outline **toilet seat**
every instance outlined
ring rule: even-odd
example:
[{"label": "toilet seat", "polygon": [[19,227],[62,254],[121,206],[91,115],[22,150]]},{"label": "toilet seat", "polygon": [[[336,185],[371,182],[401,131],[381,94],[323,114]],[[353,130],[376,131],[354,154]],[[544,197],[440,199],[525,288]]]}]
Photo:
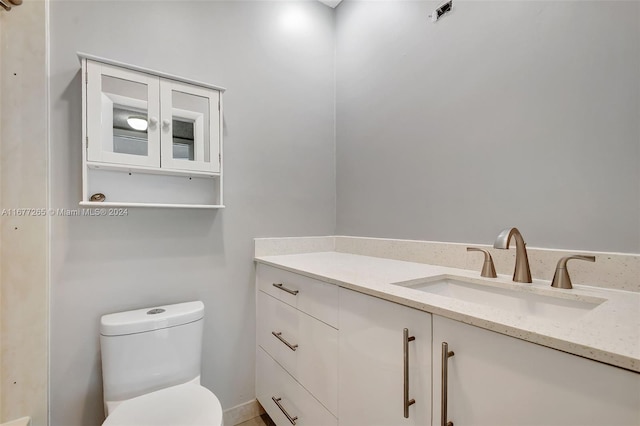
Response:
[{"label": "toilet seat", "polygon": [[187,383],[160,390],[136,397],[121,403],[106,419],[102,426],[222,426],[223,422],[222,408],[218,399],[211,391],[197,384]]}]

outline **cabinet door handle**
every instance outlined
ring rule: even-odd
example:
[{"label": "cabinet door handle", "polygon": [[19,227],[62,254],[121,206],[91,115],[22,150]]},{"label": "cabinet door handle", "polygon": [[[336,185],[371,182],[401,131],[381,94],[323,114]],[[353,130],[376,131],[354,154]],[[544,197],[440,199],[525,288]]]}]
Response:
[{"label": "cabinet door handle", "polygon": [[454,352],[448,350],[448,345],[447,341],[442,343],[441,378],[441,426],[454,426],[453,422],[447,422],[448,386],[448,358],[454,356]]},{"label": "cabinet door handle", "polygon": [[293,417],[292,418],[285,409],[280,403],[281,399],[282,398],[277,398],[273,395],[272,399],[274,402],[287,418],[290,422],[292,425],[296,425],[296,421],[298,418],[297,416]]},{"label": "cabinet door handle", "polygon": [[409,407],[415,403],[415,399],[409,399],[409,348],[408,346],[410,342],[415,340],[415,336],[409,336],[409,331],[406,327],[403,330],[403,345],[404,367],[404,395],[403,399],[404,403],[404,418],[409,418]]},{"label": "cabinet door handle", "polygon": [[164,130],[169,130],[171,125],[171,121],[167,119],[163,119],[162,122],[162,126]]},{"label": "cabinet door handle", "polygon": [[293,351],[296,351],[297,347],[298,349],[298,344],[293,344],[293,345],[287,341],[282,337],[281,338],[282,332],[280,332],[272,331],[272,335],[279,339],[279,340],[287,346]]},{"label": "cabinet door handle", "polygon": [[300,292],[297,290],[292,290],[285,287],[284,287],[282,283],[273,283],[272,285],[277,288],[293,295],[296,295]]}]

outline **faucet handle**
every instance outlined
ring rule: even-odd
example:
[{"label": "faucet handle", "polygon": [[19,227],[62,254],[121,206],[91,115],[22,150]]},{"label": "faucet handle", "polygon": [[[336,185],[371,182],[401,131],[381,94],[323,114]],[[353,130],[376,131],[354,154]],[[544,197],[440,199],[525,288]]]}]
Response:
[{"label": "faucet handle", "polygon": [[569,260],[574,259],[595,262],[595,256],[579,255],[572,255],[570,256],[562,257],[558,262],[551,286],[556,288],[573,289],[571,281],[566,265]]},{"label": "faucet handle", "polygon": [[484,262],[481,274],[482,277],[495,278],[497,277],[492,257],[488,250],[478,248],[474,247],[467,247],[467,251],[478,251],[484,253]]}]

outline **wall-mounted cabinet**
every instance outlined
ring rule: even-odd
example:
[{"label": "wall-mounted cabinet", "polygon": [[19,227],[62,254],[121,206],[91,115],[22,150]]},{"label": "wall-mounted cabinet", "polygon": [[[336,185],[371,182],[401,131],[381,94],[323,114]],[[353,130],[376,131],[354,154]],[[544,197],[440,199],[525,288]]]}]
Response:
[{"label": "wall-mounted cabinet", "polygon": [[[103,206],[109,205],[130,206],[210,208],[223,208],[222,193],[222,88],[79,53],[82,65],[83,93],[83,190],[82,205]],[[104,201],[92,201],[103,198],[99,194],[104,194]]]}]

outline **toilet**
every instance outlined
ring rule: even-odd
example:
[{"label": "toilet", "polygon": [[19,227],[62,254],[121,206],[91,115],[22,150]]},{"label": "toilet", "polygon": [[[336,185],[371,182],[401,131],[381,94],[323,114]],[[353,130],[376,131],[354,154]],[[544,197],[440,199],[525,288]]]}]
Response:
[{"label": "toilet", "polygon": [[200,378],[204,306],[201,301],[196,301],[116,313],[102,316],[100,326],[100,338],[105,412],[107,416],[103,426],[223,426],[223,416],[220,402],[211,391],[200,385]]}]

